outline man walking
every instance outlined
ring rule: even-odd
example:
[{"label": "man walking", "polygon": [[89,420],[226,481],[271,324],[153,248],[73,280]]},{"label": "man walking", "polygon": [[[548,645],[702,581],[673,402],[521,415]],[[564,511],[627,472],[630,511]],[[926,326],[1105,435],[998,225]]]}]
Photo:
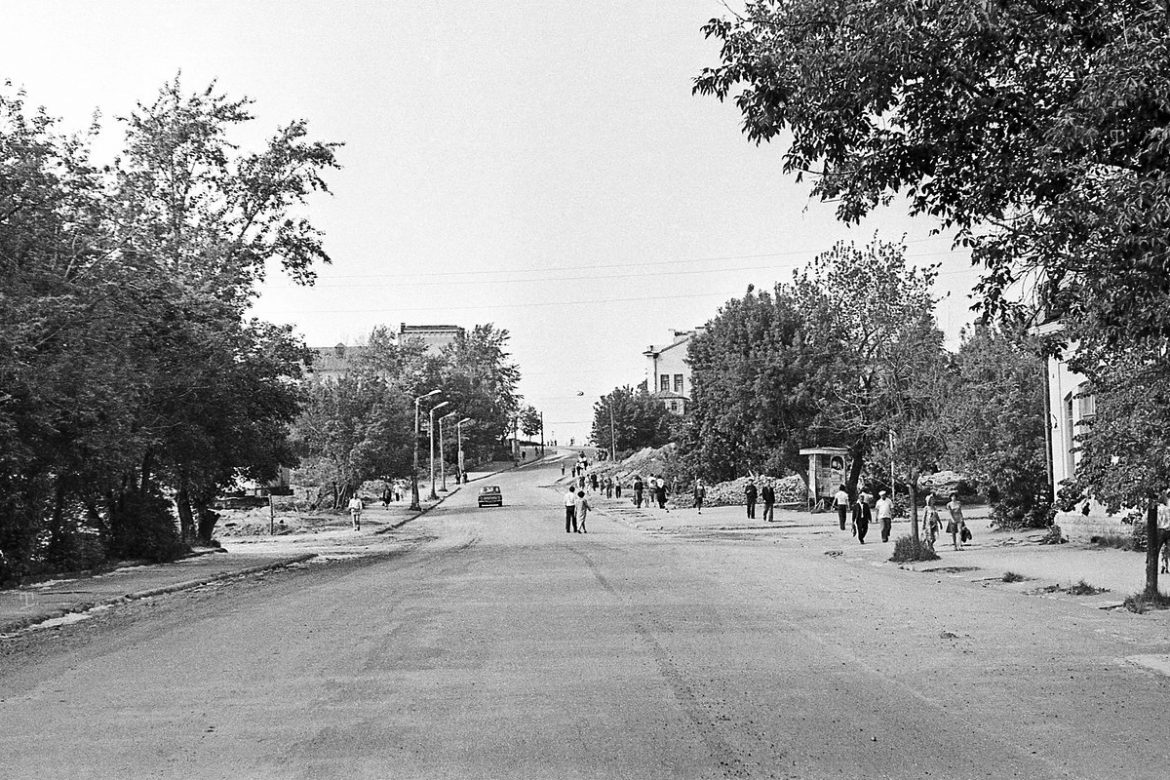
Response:
[{"label": "man walking", "polygon": [[633,483],[635,507],[640,509],[643,498],[644,484],[640,475],[636,475]]},{"label": "man walking", "polygon": [[853,507],[852,518],[853,530],[860,543],[864,544],[872,514],[871,509],[866,499],[866,495],[862,491]]},{"label": "man walking", "polygon": [[883,543],[888,542],[891,531],[893,511],[893,502],[889,497],[887,491],[881,490],[879,493],[879,498],[876,504],[877,517],[881,524],[881,534]]},{"label": "man walking", "polygon": [[745,496],[747,511],[747,516],[750,520],[755,518],[755,507],[758,493],[753,481],[749,481],[746,486],[745,491]]},{"label": "man walking", "polygon": [[697,478],[694,487],[694,505],[700,516],[702,512],[702,508],[706,493],[705,486],[701,478]]},{"label": "man walking", "polygon": [[766,483],[761,490],[760,494],[763,505],[763,519],[767,522],[774,522],[774,514],[775,492],[771,483]]},{"label": "man walking", "polygon": [[576,512],[577,490],[571,485],[565,495],[563,500],[565,511],[565,529],[566,533],[574,533],[577,531]]},{"label": "man walking", "polygon": [[845,530],[846,516],[850,501],[844,485],[839,485],[839,489],[835,495],[834,500],[834,505],[838,514],[840,530]]}]

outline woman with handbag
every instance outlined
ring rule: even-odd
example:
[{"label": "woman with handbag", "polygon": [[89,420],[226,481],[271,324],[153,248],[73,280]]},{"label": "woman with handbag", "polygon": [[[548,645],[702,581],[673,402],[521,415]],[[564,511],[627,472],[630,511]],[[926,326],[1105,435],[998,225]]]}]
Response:
[{"label": "woman with handbag", "polygon": [[962,511],[962,505],[958,498],[957,493],[952,493],[950,502],[946,506],[950,513],[950,518],[946,530],[952,536],[952,540],[955,550],[960,550],[964,542],[970,539],[970,533],[966,527]]}]

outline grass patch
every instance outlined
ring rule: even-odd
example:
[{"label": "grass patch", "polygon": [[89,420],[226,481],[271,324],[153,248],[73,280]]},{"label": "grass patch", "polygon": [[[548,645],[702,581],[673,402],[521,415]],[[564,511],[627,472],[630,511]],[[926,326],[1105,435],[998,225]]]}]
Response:
[{"label": "grass patch", "polygon": [[1108,588],[1098,588],[1087,583],[1082,578],[1078,583],[1067,588],[1065,591],[1070,594],[1076,596],[1084,596],[1097,595],[1103,593],[1108,592]]},{"label": "grass patch", "polygon": [[1132,612],[1142,614],[1148,611],[1155,610],[1170,609],[1170,596],[1159,592],[1159,593],[1152,597],[1148,596],[1144,593],[1140,593],[1129,596],[1124,600],[1123,606]]},{"label": "grass patch", "polygon": [[1023,575],[1010,571],[1006,571],[1002,577],[1002,581],[1006,583],[1020,582],[1028,580],[1029,578]]},{"label": "grass patch", "polygon": [[939,560],[939,556],[930,545],[914,540],[910,535],[905,535],[895,540],[894,552],[889,561],[899,563],[913,561],[926,561]]}]

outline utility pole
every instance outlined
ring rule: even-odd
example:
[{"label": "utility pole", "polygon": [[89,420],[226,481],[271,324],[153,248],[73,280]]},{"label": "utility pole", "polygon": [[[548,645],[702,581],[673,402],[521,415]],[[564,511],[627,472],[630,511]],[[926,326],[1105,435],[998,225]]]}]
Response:
[{"label": "utility pole", "polygon": [[436,405],[430,409],[429,415],[430,427],[429,425],[430,447],[430,474],[431,488],[429,498],[436,501],[438,497],[435,488],[435,439],[434,435],[435,431],[435,412],[444,407],[449,405],[448,400]]},{"label": "utility pole", "polygon": [[543,410],[540,413],[540,422],[541,444],[541,456],[543,457],[545,454],[545,435],[543,415]]},{"label": "utility pole", "polygon": [[616,462],[615,435],[615,430],[613,410],[613,396],[612,393],[607,404],[609,412],[611,433],[610,450],[610,456],[611,462]]},{"label": "utility pole", "polygon": [[467,480],[465,464],[464,453],[462,446],[462,438],[461,427],[463,424],[473,422],[472,418],[463,418],[457,422],[457,462],[458,472],[457,476],[461,473],[464,484],[466,484]]},{"label": "utility pole", "polygon": [[420,432],[420,404],[421,400],[440,394],[441,390],[435,389],[426,394],[414,398],[415,414],[412,481],[412,495],[410,511],[421,511],[418,483],[419,457],[418,441]]}]

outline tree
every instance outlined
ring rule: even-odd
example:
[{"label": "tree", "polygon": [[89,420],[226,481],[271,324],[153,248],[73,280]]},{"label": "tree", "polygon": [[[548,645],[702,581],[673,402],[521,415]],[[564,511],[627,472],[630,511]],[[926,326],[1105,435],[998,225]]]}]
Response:
[{"label": "tree", "polygon": [[863,248],[842,241],[814,260],[810,267],[796,274],[791,292],[805,321],[805,347],[811,351],[814,368],[808,383],[816,401],[817,413],[809,429],[821,442],[849,448],[851,463],[846,485],[848,492],[855,492],[867,455],[901,424],[908,425],[924,413],[923,407],[933,404],[931,394],[920,395],[917,382],[934,373],[941,354],[941,337],[933,318],[935,302],[931,291],[937,270],[912,268],[905,261],[903,245],[876,240]]},{"label": "tree", "polygon": [[597,447],[616,454],[646,447],[661,447],[670,440],[670,425],[674,415],[666,409],[660,400],[653,397],[643,388],[636,390],[628,386],[616,388],[595,402],[591,439]]},{"label": "tree", "polygon": [[520,421],[520,429],[523,434],[531,438],[536,436],[542,432],[542,417],[540,411],[531,405],[527,405],[520,413],[519,417]]},{"label": "tree", "polygon": [[1079,435],[1081,457],[1077,465],[1077,481],[1090,486],[1092,496],[1113,514],[1128,509],[1145,516],[1146,536],[1145,596],[1158,596],[1158,546],[1157,507],[1160,494],[1170,483],[1170,374],[1163,361],[1122,364],[1100,373],[1087,390],[1095,395],[1096,413],[1085,434]]},{"label": "tree", "polygon": [[1035,340],[1026,334],[1023,323],[998,326],[979,325],[965,334],[957,356],[957,385],[943,421],[948,440],[947,461],[956,469],[968,473],[991,488],[992,519],[1001,527],[1041,527],[1050,523],[1051,490],[1046,458],[1045,365]]},{"label": "tree", "polygon": [[1162,227],[1170,217],[1170,155],[1167,151],[1170,47],[1166,6],[1153,0],[1120,0],[1115,3],[941,0],[929,4],[888,0],[851,0],[843,2],[757,0],[748,3],[742,16],[710,20],[703,32],[721,42],[721,65],[701,71],[694,91],[737,102],[746,135],[757,143],[785,138],[784,170],[797,177],[814,176],[814,194],[836,204],[839,219],[854,223],[878,205],[905,194],[911,213],[934,215],[986,269],[981,289],[988,309],[1003,309],[1013,283],[1028,278],[1048,316],[1066,321],[1076,354],[1086,366],[1104,351],[1170,335],[1170,274],[1165,272],[1170,236]]},{"label": "tree", "polygon": [[718,481],[753,472],[802,472],[804,463],[798,449],[816,443],[811,427],[817,415],[817,389],[813,380],[819,356],[815,351],[807,325],[790,287],[778,286],[772,294],[749,288],[744,298],[729,300],[688,346],[688,361],[692,368],[692,395],[685,424],[684,455],[696,472]]}]

